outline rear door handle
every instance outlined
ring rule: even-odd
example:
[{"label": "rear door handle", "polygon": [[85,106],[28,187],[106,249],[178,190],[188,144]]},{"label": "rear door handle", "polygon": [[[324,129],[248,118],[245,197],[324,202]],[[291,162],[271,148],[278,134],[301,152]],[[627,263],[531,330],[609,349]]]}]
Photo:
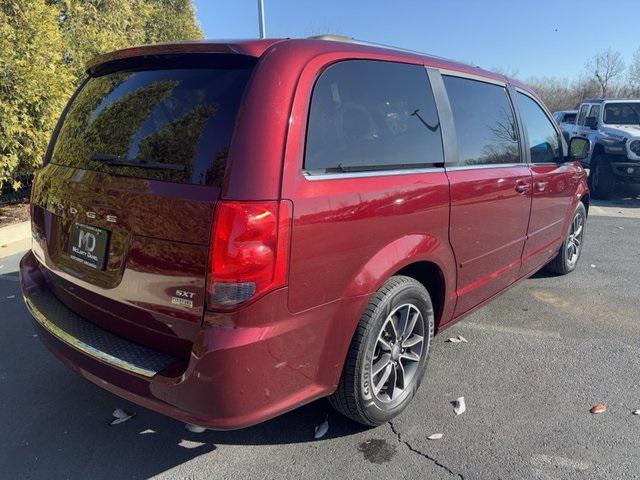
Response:
[{"label": "rear door handle", "polygon": [[523,194],[527,193],[530,189],[531,187],[529,182],[520,180],[516,182],[515,189],[517,193]]}]

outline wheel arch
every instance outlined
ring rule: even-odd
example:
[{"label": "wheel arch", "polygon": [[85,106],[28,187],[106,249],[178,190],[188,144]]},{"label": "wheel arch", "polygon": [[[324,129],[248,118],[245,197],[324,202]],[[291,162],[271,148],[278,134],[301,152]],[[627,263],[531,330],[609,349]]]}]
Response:
[{"label": "wheel arch", "polygon": [[591,162],[596,156],[600,155],[604,155],[606,153],[605,150],[604,146],[600,142],[596,142],[594,146],[593,150],[591,154]]},{"label": "wheel arch", "polygon": [[583,193],[580,198],[579,200],[584,204],[586,211],[588,217],[589,212],[590,200],[590,195],[588,191],[584,193]]},{"label": "wheel arch", "polygon": [[388,244],[368,260],[354,279],[346,293],[347,297],[375,293],[392,275],[404,275],[414,278],[424,285],[432,296],[434,301],[436,327],[447,322],[452,315],[455,303],[456,264],[454,255],[447,238],[442,239],[435,235],[424,233],[404,236]]},{"label": "wheel arch", "polygon": [[395,272],[394,275],[401,275],[413,278],[419,282],[426,288],[430,295],[434,310],[434,318],[436,329],[440,325],[447,291],[444,273],[440,267],[435,263],[431,261],[419,261],[410,264]]}]

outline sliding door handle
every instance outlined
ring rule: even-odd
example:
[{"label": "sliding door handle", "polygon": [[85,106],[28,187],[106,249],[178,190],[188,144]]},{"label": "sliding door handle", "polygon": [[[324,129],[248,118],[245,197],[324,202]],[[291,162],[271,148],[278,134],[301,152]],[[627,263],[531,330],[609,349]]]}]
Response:
[{"label": "sliding door handle", "polygon": [[515,190],[520,194],[525,194],[529,192],[531,188],[530,182],[526,181],[518,181],[515,186]]}]

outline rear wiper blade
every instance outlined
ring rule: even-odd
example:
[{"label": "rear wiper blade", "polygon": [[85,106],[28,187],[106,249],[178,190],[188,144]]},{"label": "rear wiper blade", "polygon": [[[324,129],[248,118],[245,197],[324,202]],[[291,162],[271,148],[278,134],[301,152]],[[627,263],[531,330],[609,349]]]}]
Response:
[{"label": "rear wiper blade", "polygon": [[107,165],[133,166],[135,167],[153,169],[162,169],[180,171],[184,170],[185,166],[181,164],[175,164],[149,161],[141,158],[127,158],[113,154],[98,152],[90,153],[89,159],[103,163]]}]

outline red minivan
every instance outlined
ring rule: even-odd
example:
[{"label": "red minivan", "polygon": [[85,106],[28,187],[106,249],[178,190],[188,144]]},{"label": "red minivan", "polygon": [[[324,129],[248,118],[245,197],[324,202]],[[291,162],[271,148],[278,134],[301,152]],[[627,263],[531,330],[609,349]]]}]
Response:
[{"label": "red minivan", "polygon": [[39,337],[60,360],[84,377],[119,396],[182,421],[220,430],[253,425],[326,395],[337,410],[362,424],[379,425],[405,409],[421,382],[433,335],[544,266],[561,275],[573,271],[580,256],[590,196],[579,160],[585,156],[589,141],[577,137],[568,148],[546,107],[524,84],[477,68],[411,52],[340,38],[164,44],[125,49],[96,59],[63,113],[34,184],[31,203],[33,246],[21,261],[21,285]]}]

